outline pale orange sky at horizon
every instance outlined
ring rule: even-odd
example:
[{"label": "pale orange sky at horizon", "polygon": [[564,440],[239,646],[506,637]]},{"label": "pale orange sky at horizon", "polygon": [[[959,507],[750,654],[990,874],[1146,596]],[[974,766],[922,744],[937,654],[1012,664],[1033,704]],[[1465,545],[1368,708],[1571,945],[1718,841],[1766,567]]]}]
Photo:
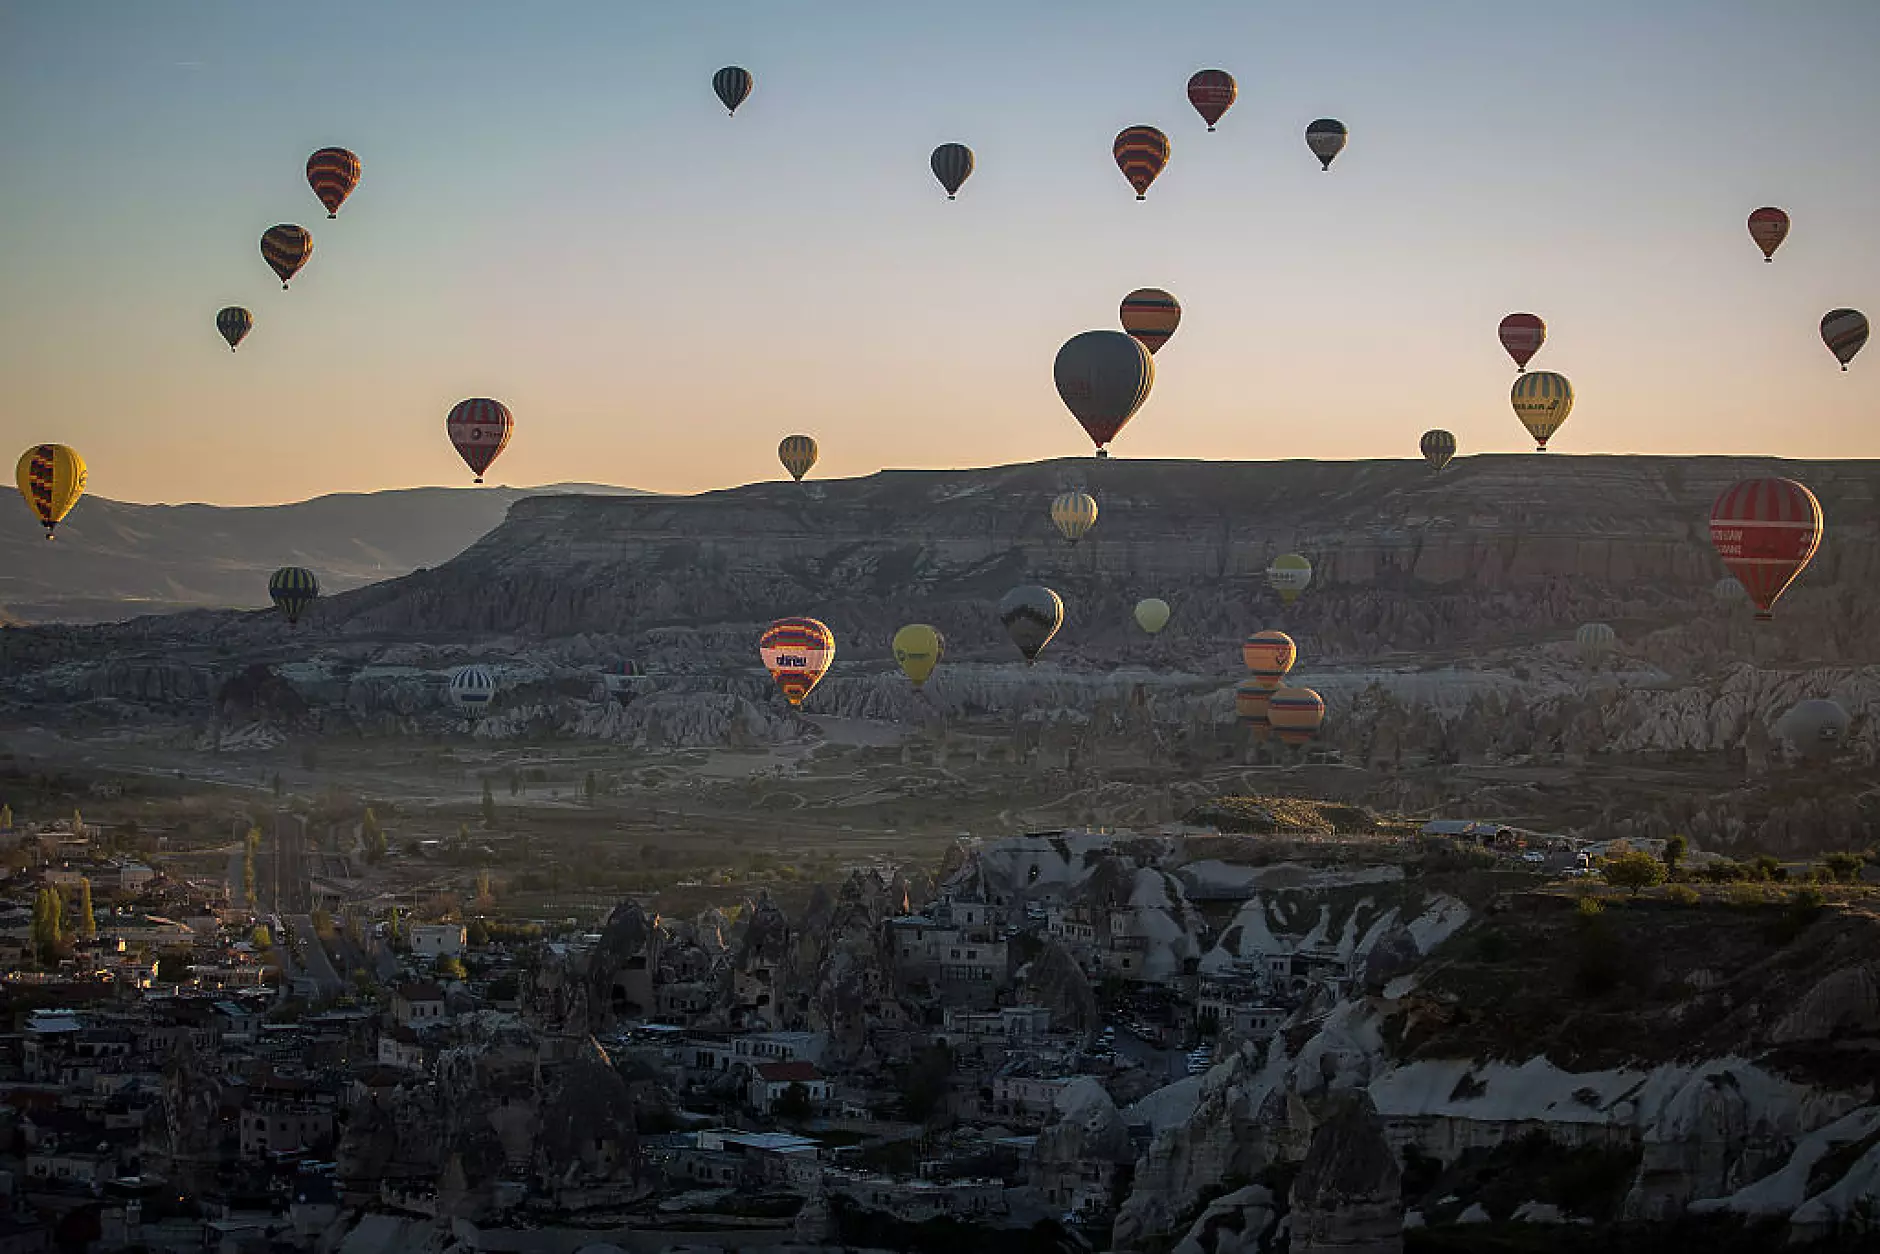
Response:
[{"label": "pale orange sky at horizon", "polygon": [[[1515,370],[1494,337],[1503,313],[1538,312],[1550,333],[1532,367],[1567,374],[1578,398],[1551,451],[1880,458],[1880,348],[1840,371],[1816,332],[1826,310],[1849,305],[1880,317],[1879,178],[1869,141],[1880,102],[1867,62],[1880,37],[1880,6],[1835,0],[1792,14],[1734,0],[1668,0],[1646,17],[1616,0],[1539,13],[1459,0],[1407,15],[1380,0],[1339,9],[1195,2],[1142,30],[1138,7],[1096,2],[1071,13],[975,2],[917,14],[830,2],[810,24],[753,3],[658,13],[635,6],[574,6],[551,17],[415,1],[392,14],[352,1],[297,15],[213,3],[159,17],[128,4],[8,12],[0,29],[0,133],[10,179],[0,189],[0,429],[13,443],[69,442],[89,460],[92,493],[123,500],[261,504],[345,491],[471,483],[442,429],[449,406],[471,395],[503,399],[518,425],[490,483],[597,482],[684,493],[777,477],[776,440],[802,430],[822,445],[815,477],[1008,463],[1091,451],[1051,384],[1052,356],[1071,334],[1117,324],[1117,301],[1135,286],[1167,287],[1185,307],[1148,403],[1112,446],[1117,458],[1414,457],[1422,430],[1446,426],[1467,454],[1532,449],[1507,402]],[[1159,124],[1174,142],[1169,169],[1138,204],[1109,157],[1117,128]],[[307,152],[335,142],[360,152],[365,176],[337,221],[327,221],[301,176]],[[260,230],[290,220],[313,231],[314,257],[285,293],[259,259]],[[1190,72],[1217,63],[1241,79],[1241,99],[1211,135],[1182,95]],[[972,145],[979,168],[950,204],[926,167],[932,146],[949,139]],[[1769,266],[1749,240],[1743,218],[1768,202],[1788,208],[1796,229]],[[1327,175],[1304,148],[1305,122],[1341,116],[1353,138]],[[757,89],[732,119],[710,94],[711,71],[731,62],[753,69]],[[211,323],[224,303],[253,310],[254,333],[231,355]]]}]

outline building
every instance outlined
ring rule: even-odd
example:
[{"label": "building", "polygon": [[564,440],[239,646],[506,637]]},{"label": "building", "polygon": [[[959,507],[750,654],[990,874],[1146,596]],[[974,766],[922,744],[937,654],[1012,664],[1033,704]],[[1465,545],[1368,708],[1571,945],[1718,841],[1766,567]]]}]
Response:
[{"label": "building", "polygon": [[411,951],[414,955],[434,959],[441,956],[461,957],[467,945],[467,930],[463,924],[415,924],[409,927],[408,938]]},{"label": "building", "polygon": [[400,1026],[415,1029],[443,1022],[445,1015],[445,994],[441,987],[432,982],[400,984],[394,991],[392,999],[392,1012],[394,1019]]},{"label": "building", "polygon": [[771,1113],[778,1102],[799,1084],[806,1094],[811,1110],[821,1109],[828,1101],[828,1083],[814,1064],[802,1061],[761,1062],[755,1066],[747,1091],[747,1100],[752,1108],[763,1113]]}]

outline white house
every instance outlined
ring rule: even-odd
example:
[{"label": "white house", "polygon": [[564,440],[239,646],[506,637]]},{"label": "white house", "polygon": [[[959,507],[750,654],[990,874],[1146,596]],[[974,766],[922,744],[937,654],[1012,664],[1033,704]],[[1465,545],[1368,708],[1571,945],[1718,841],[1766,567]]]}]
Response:
[{"label": "white house", "polygon": [[794,1085],[801,1085],[806,1092],[812,1109],[820,1109],[828,1100],[828,1082],[813,1064],[803,1061],[761,1062],[755,1067],[748,1089],[748,1102],[757,1111],[769,1113]]},{"label": "white house", "polygon": [[467,944],[467,930],[463,924],[414,924],[409,929],[409,942],[412,954],[432,958],[442,956],[461,957]]}]

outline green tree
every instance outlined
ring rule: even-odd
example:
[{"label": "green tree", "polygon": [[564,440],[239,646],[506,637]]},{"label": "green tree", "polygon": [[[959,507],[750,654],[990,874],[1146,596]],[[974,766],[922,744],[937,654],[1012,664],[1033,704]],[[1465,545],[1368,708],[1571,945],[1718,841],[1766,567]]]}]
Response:
[{"label": "green tree", "polygon": [[323,940],[331,940],[336,938],[337,932],[334,920],[330,912],[324,909],[315,909],[310,916],[316,936]]},{"label": "green tree", "polygon": [[493,884],[489,870],[485,869],[479,871],[476,880],[476,889],[474,903],[478,908],[486,910],[494,906]]},{"label": "green tree", "polygon": [[947,1045],[935,1043],[923,1050],[909,1066],[902,1092],[901,1106],[904,1117],[912,1121],[924,1122],[938,1110],[946,1095],[954,1069],[954,1058]]},{"label": "green tree", "polygon": [[480,918],[471,920],[466,929],[466,943],[475,948],[481,948],[488,945],[491,939],[489,929],[485,922]]},{"label": "green tree", "polygon": [[796,1081],[789,1084],[783,1093],[772,1103],[772,1113],[784,1119],[797,1120],[807,1119],[813,1112],[809,1090],[802,1082]]},{"label": "green tree", "polygon": [[96,922],[92,897],[92,890],[89,878],[84,878],[80,880],[79,897],[79,918],[77,922],[77,932],[80,937],[87,940],[95,939],[97,934]]},{"label": "green tree", "polygon": [[1642,889],[1663,883],[1666,877],[1666,868],[1662,862],[1641,851],[1631,851],[1612,856],[1604,861],[1601,867],[1602,875],[1608,884],[1628,890],[1630,895],[1636,897]]},{"label": "green tree", "polygon": [[265,925],[256,925],[251,934],[251,944],[258,950],[265,951],[273,948],[273,940],[270,929]]},{"label": "green tree", "polygon": [[0,830],[11,830],[14,823],[13,813],[9,805],[0,805]]},{"label": "green tree", "polygon": [[1777,857],[1766,854],[1755,857],[1753,864],[1755,878],[1764,881],[1779,882],[1787,879],[1787,869]]},{"label": "green tree", "polygon": [[81,836],[85,835],[86,830],[81,811],[75,807],[72,816],[72,831],[75,836]]},{"label": "green tree", "polygon": [[31,938],[37,960],[42,964],[48,963],[56,945],[56,935],[52,926],[49,902],[50,892],[42,887],[35,896],[31,927]]},{"label": "green tree", "polygon": [[388,843],[384,830],[373,809],[369,807],[364,811],[362,822],[362,841],[368,863],[375,865],[383,859],[388,849]]},{"label": "green tree", "polygon": [[1859,881],[1865,861],[1860,854],[1849,852],[1826,854],[1821,863],[1834,880],[1839,882],[1854,883]]},{"label": "green tree", "polygon": [[482,794],[481,805],[483,826],[487,829],[493,829],[496,821],[496,811],[495,802],[489,779],[485,777],[482,782]]},{"label": "green tree", "polygon": [[1688,841],[1682,834],[1673,834],[1667,838],[1663,852],[1663,861],[1668,878],[1674,879],[1678,878],[1679,866],[1688,851]]},{"label": "green tree", "polygon": [[256,888],[255,852],[252,845],[244,852],[243,875],[243,887],[245,904],[250,908],[254,908],[257,901]]},{"label": "green tree", "polygon": [[433,965],[433,974],[440,979],[461,981],[466,978],[467,973],[463,963],[456,957],[446,954],[439,954]]}]

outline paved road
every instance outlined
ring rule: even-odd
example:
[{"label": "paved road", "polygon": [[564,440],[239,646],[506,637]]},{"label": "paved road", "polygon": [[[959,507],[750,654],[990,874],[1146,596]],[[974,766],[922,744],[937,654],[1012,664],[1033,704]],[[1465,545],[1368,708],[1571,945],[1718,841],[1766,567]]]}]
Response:
[{"label": "paved road", "polygon": [[316,983],[322,996],[338,996],[347,991],[346,983],[333,966],[315,931],[311,915],[293,915],[286,919],[298,943],[297,957],[307,976]]}]

